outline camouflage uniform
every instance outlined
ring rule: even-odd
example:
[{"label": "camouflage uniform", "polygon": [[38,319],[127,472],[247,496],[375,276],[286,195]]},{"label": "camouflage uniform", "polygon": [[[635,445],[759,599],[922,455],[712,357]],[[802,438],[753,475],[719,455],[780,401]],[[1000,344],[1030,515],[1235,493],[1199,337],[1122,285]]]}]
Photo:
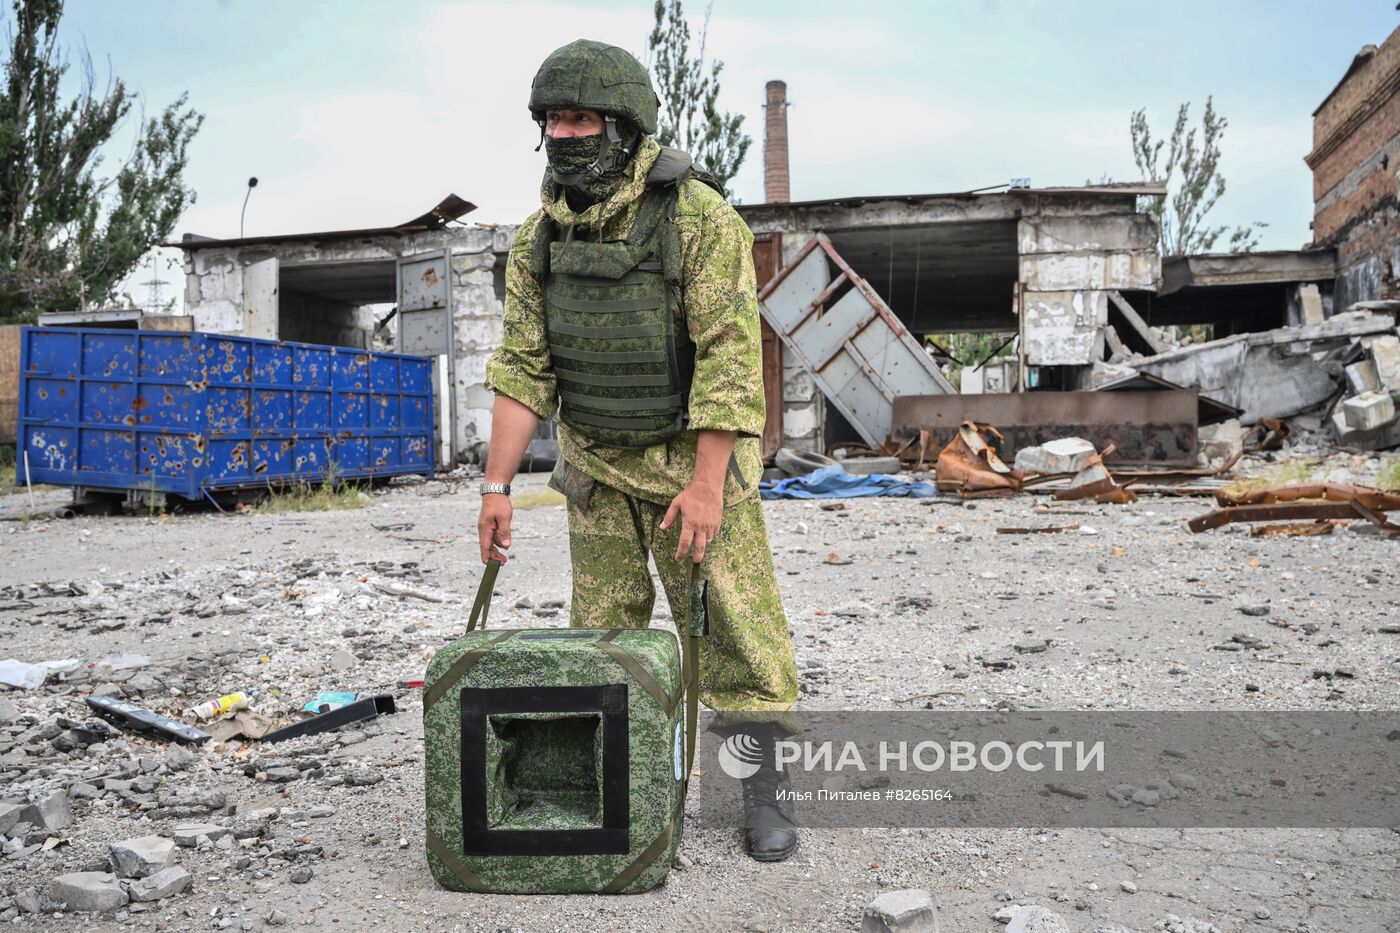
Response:
[{"label": "camouflage uniform", "polygon": [[[571,626],[646,626],[655,595],[644,553],[652,550],[675,617],[682,618],[690,561],[673,561],[681,522],[658,534],[657,527],[668,506],[692,479],[699,429],[737,431],[734,466],[724,479],[724,512],[719,532],[709,546],[701,571],[710,580],[711,628],[702,660],[702,699],[712,710],[790,710],[797,696],[795,661],[756,492],[761,466],[759,443],[765,412],[761,373],[761,343],[751,251],[753,234],[721,196],[697,180],[682,184],[674,218],[680,234],[684,272],[679,311],[696,347],[695,370],[688,402],[688,429],[672,441],[641,450],[602,446],[559,424],[562,463],[551,484],[567,494],[574,585]],[[648,172],[661,150],[654,140],[646,136],[614,195],[578,214],[571,210],[561,189],[547,180],[542,190],[542,207],[519,228],[507,264],[504,339],[487,366],[487,386],[548,418],[557,408],[557,389],[544,324],[544,293],[529,269],[535,231],[543,213],[583,235],[610,241],[626,238],[635,219]]]}]

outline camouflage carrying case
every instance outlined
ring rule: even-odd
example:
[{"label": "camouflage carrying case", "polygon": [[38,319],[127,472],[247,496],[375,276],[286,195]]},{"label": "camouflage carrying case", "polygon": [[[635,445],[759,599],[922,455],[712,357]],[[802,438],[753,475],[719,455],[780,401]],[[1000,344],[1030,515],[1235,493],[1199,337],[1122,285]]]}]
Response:
[{"label": "camouflage carrying case", "polygon": [[669,631],[646,629],[523,629],[484,631],[498,563],[490,563],[483,577],[465,636],[437,651],[425,676],[424,709],[427,860],[436,882],[451,890],[496,893],[637,893],[663,882],[680,841],[698,708],[698,641],[704,631],[705,582],[695,581],[689,619],[676,621],[685,649]]}]

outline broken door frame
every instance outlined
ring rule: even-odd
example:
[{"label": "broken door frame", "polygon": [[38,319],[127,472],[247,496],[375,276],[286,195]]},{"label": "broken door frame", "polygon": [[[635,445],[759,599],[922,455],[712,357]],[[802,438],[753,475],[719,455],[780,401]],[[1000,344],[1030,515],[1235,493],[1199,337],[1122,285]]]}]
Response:
[{"label": "broken door frame", "polygon": [[[764,318],[779,336],[785,346],[811,374],[825,396],[847,419],[871,448],[879,449],[889,438],[873,436],[870,429],[839,394],[846,386],[834,386],[826,374],[826,368],[844,352],[889,406],[892,418],[894,400],[902,394],[928,395],[928,386],[892,386],[882,364],[871,360],[856,346],[856,339],[877,321],[882,321],[890,333],[920,365],[934,386],[946,394],[957,393],[923,348],[869,283],[856,273],[839,254],[825,234],[818,232],[759,292],[760,309]],[[823,360],[813,360],[792,335],[821,313],[827,301],[848,281],[859,292],[869,306],[869,310],[851,325]],[[790,327],[785,327],[766,303],[784,284],[794,270],[802,266],[807,257],[819,248],[840,271],[799,314]]]},{"label": "broken door frame", "polygon": [[[457,461],[455,448],[456,396],[454,389],[455,355],[451,253],[448,248],[397,257],[395,265],[396,332],[395,348],[397,352],[406,353],[416,352],[404,346],[404,325],[407,314],[440,313],[444,318],[445,341],[436,353],[421,353],[435,357],[433,384],[434,395],[438,402],[436,424],[438,439],[438,466],[446,470],[454,469]],[[440,258],[444,285],[442,302],[420,307],[404,308],[404,266]]]}]

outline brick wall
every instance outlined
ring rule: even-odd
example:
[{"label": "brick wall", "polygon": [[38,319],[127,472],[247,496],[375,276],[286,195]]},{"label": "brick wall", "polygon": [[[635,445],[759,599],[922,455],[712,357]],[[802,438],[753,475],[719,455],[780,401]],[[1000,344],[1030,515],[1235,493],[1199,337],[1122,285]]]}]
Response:
[{"label": "brick wall", "polygon": [[1400,170],[1400,29],[1395,30],[1379,48],[1357,58],[1350,71],[1314,115],[1313,151],[1305,159],[1313,171],[1315,210],[1313,229],[1314,245],[1337,247],[1338,263],[1337,303],[1340,309],[1355,301],[1400,297]]}]

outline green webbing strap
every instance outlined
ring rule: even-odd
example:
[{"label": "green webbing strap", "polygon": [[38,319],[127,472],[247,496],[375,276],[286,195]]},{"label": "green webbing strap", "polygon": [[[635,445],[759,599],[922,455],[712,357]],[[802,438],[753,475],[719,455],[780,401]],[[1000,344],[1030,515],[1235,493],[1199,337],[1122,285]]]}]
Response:
[{"label": "green webbing strap", "polygon": [[478,893],[488,893],[488,889],[481,879],[463,864],[443,841],[432,829],[428,828],[426,832],[427,846],[430,852],[438,858],[470,891]]},{"label": "green webbing strap", "polygon": [[426,690],[424,696],[424,714],[426,718],[432,706],[460,681],[480,660],[487,653],[499,644],[515,635],[517,630],[509,630],[498,633],[485,642],[467,651],[454,662],[451,667]]},{"label": "green webbing strap", "polygon": [[630,298],[599,300],[570,298],[566,296],[551,294],[547,299],[549,304],[563,310],[578,312],[603,313],[616,313],[633,311],[652,310],[658,308],[662,300],[660,295],[647,296],[638,298]]},{"label": "green webbing strap", "polygon": [[663,413],[671,409],[679,409],[684,397],[679,394],[633,398],[611,398],[596,396],[582,392],[560,389],[559,394],[560,398],[574,405],[605,411],[634,412],[638,413],[656,411]]},{"label": "green webbing strap", "polygon": [[[668,821],[666,827],[638,857],[618,874],[611,882],[602,889],[601,893],[615,894],[621,892],[657,858],[667,849],[678,822],[679,811]],[[678,811],[684,808],[684,798],[683,795],[677,803]]]},{"label": "green webbing strap", "polygon": [[708,602],[707,581],[697,575],[691,578],[691,609],[688,630],[682,639],[683,655],[683,677],[685,689],[687,746],[684,779],[684,791],[688,792],[697,740],[700,678],[699,659],[701,639],[708,633]]},{"label": "green webbing strap", "polygon": [[562,273],[556,273],[552,276],[554,282],[574,287],[589,288],[609,288],[617,286],[633,286],[651,283],[655,280],[650,276],[642,273],[660,271],[659,268],[653,269],[650,263],[643,262],[637,267],[638,271],[630,272],[617,279]]},{"label": "green webbing strap", "polygon": [[647,374],[601,375],[580,372],[556,367],[554,373],[557,379],[584,385],[603,386],[668,386],[671,380],[669,374]]},{"label": "green webbing strap", "polygon": [[548,329],[552,333],[589,338],[649,337],[664,336],[666,332],[665,324],[639,324],[602,327],[570,324],[562,322],[551,322]]},{"label": "green webbing strap", "polygon": [[647,351],[589,351],[551,345],[550,350],[553,355],[561,358],[603,363],[625,363],[640,362],[660,363],[668,361],[665,350]]},{"label": "green webbing strap", "polygon": [[577,412],[572,412],[570,416],[574,421],[595,426],[626,429],[633,428],[644,430],[655,430],[660,427],[657,423],[658,419],[669,422],[669,417],[662,416],[650,417],[619,417],[596,415]]},{"label": "green webbing strap", "polygon": [[485,629],[495,582],[501,566],[501,561],[492,559],[488,562],[487,567],[479,584],[478,589],[469,619],[467,631],[471,632],[477,627],[478,615],[480,619],[480,628]]},{"label": "green webbing strap", "polygon": [[[488,652],[497,645],[515,634],[514,629],[497,634],[482,644],[467,651],[452,664],[447,671],[426,689],[424,695],[424,716],[426,717],[432,706],[448,692]],[[480,582],[467,627],[469,633],[478,627],[478,618],[481,629],[485,629],[495,581],[501,565],[500,561],[490,560]]]},{"label": "green webbing strap", "polygon": [[601,637],[596,644],[604,651],[640,685],[662,709],[668,719],[675,707],[675,701],[664,690],[658,681],[625,649],[614,643],[614,639],[625,630],[621,629],[614,629]]}]

